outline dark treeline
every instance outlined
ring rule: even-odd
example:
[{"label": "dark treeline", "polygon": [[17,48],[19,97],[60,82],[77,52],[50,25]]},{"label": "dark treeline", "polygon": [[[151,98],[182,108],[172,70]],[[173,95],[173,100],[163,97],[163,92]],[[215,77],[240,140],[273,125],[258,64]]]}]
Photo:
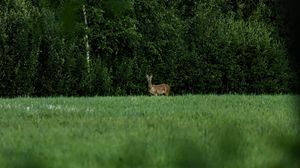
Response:
[{"label": "dark treeline", "polygon": [[147,82],[145,77],[146,73],[153,73],[153,83],[169,83],[173,94],[198,93],[288,93],[293,91],[297,84],[293,80],[296,75],[289,52],[293,42],[286,21],[286,12],[284,8],[284,2],[279,0],[146,0],[88,0],[84,1],[72,0],[17,0],[1,0],[0,5],[0,96],[4,97],[27,96],[61,96],[126,95],[136,95],[147,94]]}]

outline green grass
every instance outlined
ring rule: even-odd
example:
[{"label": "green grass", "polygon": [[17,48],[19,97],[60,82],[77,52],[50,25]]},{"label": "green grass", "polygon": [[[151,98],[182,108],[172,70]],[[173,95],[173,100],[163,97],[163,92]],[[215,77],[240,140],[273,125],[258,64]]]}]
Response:
[{"label": "green grass", "polygon": [[25,167],[74,168],[85,167],[89,168],[108,167],[233,167],[253,168],[262,167],[284,167],[291,163],[286,161],[290,142],[295,139],[299,129],[295,103],[295,96],[287,95],[261,95],[257,96],[251,95],[189,95],[185,96],[160,97],[140,96],[117,97],[67,98],[28,98],[0,99],[0,167]]}]

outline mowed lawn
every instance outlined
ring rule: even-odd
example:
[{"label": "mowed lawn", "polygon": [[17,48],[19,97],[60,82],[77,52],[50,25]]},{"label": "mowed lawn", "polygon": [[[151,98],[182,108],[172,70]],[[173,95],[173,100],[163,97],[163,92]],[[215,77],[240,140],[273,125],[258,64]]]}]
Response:
[{"label": "mowed lawn", "polygon": [[269,167],[290,167],[290,163],[287,159],[289,155],[289,144],[294,141],[299,130],[299,120],[296,114],[296,107],[295,96],[287,95],[185,95],[187,96],[152,97],[148,96],[69,98],[62,97],[54,98],[26,98],[0,99],[0,167],[21,167],[71,168],[128,167],[171,167],[239,167],[246,168]]}]

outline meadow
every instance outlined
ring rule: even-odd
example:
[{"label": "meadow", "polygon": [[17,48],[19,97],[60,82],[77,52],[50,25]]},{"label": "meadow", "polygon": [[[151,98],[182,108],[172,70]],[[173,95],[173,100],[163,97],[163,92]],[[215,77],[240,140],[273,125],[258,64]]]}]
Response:
[{"label": "meadow", "polygon": [[159,167],[163,168],[174,167],[241,167],[246,168],[269,167],[295,167],[289,157],[290,144],[296,140],[299,129],[299,120],[296,111],[295,96],[289,95],[186,95],[184,96],[155,97],[145,96],[110,97],[69,97],[0,99],[0,167],[61,168],[80,168],[85,167],[89,168],[108,167]]}]

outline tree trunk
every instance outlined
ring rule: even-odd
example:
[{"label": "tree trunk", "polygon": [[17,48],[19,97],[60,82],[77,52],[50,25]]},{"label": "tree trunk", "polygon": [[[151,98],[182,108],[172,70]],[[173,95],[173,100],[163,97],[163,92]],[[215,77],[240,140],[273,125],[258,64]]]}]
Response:
[{"label": "tree trunk", "polygon": [[85,5],[83,4],[82,8],[84,16],[85,29],[86,31],[85,37],[86,53],[86,57],[88,69],[89,72],[90,69],[90,49],[88,37],[88,31],[87,33],[88,28],[87,15]]}]

